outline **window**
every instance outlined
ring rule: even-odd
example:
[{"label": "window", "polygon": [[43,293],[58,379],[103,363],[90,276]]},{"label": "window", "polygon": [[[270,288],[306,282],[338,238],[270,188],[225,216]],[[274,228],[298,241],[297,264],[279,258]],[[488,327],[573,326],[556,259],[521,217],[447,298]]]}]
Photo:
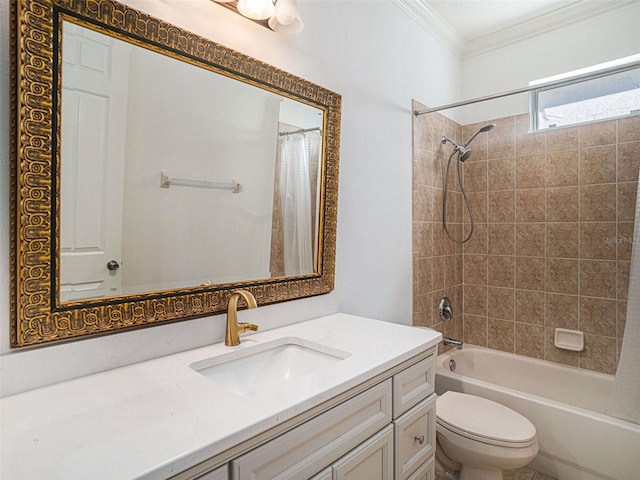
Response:
[{"label": "window", "polygon": [[640,114],[640,54],[588,68],[531,82],[530,86],[541,85],[530,92],[530,105],[532,130],[537,131],[546,129],[631,115]]}]

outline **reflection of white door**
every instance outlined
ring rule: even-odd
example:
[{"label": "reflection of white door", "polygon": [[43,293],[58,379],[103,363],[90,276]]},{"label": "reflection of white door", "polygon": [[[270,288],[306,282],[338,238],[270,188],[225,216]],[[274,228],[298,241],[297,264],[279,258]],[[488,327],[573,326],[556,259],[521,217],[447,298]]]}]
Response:
[{"label": "reflection of white door", "polygon": [[129,45],[64,21],[63,48],[61,125],[60,240],[60,297],[61,301],[117,294],[120,286],[121,269],[108,268],[108,263],[113,260],[121,265],[122,245],[123,183],[128,89]]}]

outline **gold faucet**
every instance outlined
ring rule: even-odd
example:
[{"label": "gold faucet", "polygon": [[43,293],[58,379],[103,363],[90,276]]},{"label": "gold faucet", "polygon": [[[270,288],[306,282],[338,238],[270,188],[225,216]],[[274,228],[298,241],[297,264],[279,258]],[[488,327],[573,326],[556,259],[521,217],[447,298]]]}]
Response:
[{"label": "gold faucet", "polygon": [[225,345],[230,346],[236,346],[240,344],[239,334],[250,330],[253,331],[257,331],[259,326],[249,323],[237,323],[237,306],[239,298],[242,297],[245,301],[248,308],[256,308],[257,304],[254,296],[249,292],[245,290],[236,290],[229,296],[227,308],[227,316],[225,340]]}]

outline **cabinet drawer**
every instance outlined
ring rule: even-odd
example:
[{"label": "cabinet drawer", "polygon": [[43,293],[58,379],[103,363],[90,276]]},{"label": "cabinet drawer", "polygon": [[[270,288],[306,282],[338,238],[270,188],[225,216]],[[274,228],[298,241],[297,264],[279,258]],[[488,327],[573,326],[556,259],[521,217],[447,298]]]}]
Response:
[{"label": "cabinet drawer", "polygon": [[397,374],[393,378],[393,394],[394,396],[393,415],[395,419],[426,398],[434,392],[435,354],[435,348],[428,357],[422,360],[403,371]]},{"label": "cabinet drawer", "polygon": [[333,464],[333,480],[394,480],[394,453],[393,449],[394,437],[394,431],[392,426],[388,425],[387,427],[370,439],[353,450]]},{"label": "cabinet drawer", "polygon": [[435,453],[436,417],[435,419],[436,395],[432,395],[402,416],[394,421],[395,437],[396,480],[405,480],[412,474]]},{"label": "cabinet drawer", "polygon": [[418,468],[418,470],[411,475],[408,480],[435,480],[435,456],[432,456],[427,462]]},{"label": "cabinet drawer", "polygon": [[208,473],[201,476],[197,477],[197,480],[228,480],[228,469],[226,465],[219,468],[214,471]]},{"label": "cabinet drawer", "polygon": [[271,479],[276,480],[308,478],[336,460],[391,422],[391,399],[392,385],[389,379],[320,415],[310,420],[302,425],[251,451],[232,462],[232,480],[250,480]]},{"label": "cabinet drawer", "polygon": [[333,471],[332,467],[328,467],[315,475],[310,479],[308,480],[332,480],[333,478]]}]

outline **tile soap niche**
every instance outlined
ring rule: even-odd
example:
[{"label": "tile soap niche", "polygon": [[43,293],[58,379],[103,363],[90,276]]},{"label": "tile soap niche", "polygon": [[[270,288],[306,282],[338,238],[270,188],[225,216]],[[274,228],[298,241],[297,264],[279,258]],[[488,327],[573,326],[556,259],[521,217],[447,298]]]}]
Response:
[{"label": "tile soap niche", "polygon": [[584,335],[582,331],[573,330],[558,328],[555,329],[554,344],[557,348],[573,351],[580,351],[584,350]]}]

